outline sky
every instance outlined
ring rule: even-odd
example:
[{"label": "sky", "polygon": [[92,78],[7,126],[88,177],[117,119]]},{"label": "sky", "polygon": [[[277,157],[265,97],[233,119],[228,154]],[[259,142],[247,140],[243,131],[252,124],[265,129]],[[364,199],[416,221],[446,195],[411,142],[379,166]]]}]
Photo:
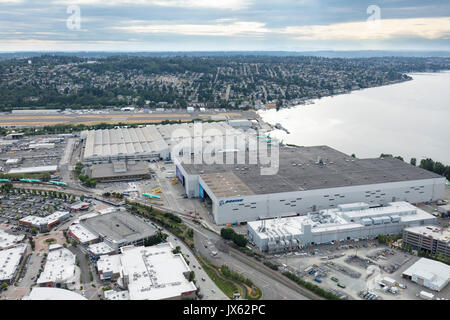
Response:
[{"label": "sky", "polygon": [[446,0],[248,0],[10,0],[0,0],[0,52],[21,51],[247,51],[261,50],[270,51],[353,50],[450,50],[450,1]]}]

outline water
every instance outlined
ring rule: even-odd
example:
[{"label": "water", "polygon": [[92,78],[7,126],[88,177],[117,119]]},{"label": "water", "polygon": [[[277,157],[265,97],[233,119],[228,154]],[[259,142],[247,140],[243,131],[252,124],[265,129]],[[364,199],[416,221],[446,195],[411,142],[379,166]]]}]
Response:
[{"label": "water", "polygon": [[289,130],[290,134],[278,130],[272,131],[271,136],[283,139],[283,142],[303,146],[327,145],[347,154],[355,153],[358,158],[379,157],[380,153],[385,153],[402,156],[407,162],[412,157],[417,158],[418,164],[423,157],[429,157],[450,166],[450,72],[434,73],[411,74],[413,80],[397,84],[356,91],[348,94],[316,99],[314,104],[294,107],[289,109],[260,111],[261,117],[270,124],[280,123],[283,127]]}]

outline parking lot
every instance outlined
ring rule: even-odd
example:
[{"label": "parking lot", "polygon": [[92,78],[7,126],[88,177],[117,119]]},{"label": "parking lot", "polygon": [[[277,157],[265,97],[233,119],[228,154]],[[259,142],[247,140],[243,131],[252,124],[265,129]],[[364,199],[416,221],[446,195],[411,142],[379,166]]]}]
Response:
[{"label": "parking lot", "polygon": [[[43,166],[58,165],[65,151],[68,138],[55,135],[50,136],[28,136],[19,140],[14,140],[11,144],[2,146],[1,155],[0,159],[3,160],[0,164],[3,168],[3,171],[7,173],[12,168],[32,167]],[[9,159],[18,159],[18,163],[5,163]]]},{"label": "parking lot", "polygon": [[19,220],[28,215],[32,215],[44,217],[56,211],[67,211],[67,205],[75,201],[75,197],[69,197],[64,194],[56,194],[56,196],[46,191],[40,191],[21,189],[16,189],[10,194],[0,194],[0,216],[10,221]]}]

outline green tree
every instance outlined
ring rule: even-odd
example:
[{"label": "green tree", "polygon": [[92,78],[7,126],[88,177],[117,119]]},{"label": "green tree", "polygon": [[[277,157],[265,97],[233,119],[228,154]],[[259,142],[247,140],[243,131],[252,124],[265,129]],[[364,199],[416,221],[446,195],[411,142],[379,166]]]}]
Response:
[{"label": "green tree", "polygon": [[416,166],[417,160],[416,158],[411,158],[410,163],[411,165]]}]

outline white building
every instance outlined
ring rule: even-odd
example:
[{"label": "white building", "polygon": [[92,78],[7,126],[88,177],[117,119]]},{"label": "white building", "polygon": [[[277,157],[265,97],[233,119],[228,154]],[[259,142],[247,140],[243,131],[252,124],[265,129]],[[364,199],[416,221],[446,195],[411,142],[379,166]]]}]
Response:
[{"label": "white building", "polygon": [[440,291],[445,288],[450,280],[450,266],[438,261],[433,260],[424,258],[421,258],[413,265],[403,272],[402,276],[408,279],[432,290],[436,291]]},{"label": "white building", "polygon": [[[83,163],[88,164],[98,164],[121,160],[144,160],[149,161],[165,159],[189,152],[196,153],[210,153],[224,149],[224,141],[228,140],[231,141],[237,136],[242,136],[243,132],[232,127],[225,122],[202,123],[189,123],[158,125],[150,125],[139,128],[124,128],[84,131],[80,136],[85,139],[85,148],[83,156]],[[171,154],[174,149],[177,154],[173,155]]]},{"label": "white building", "polygon": [[24,240],[25,236],[26,235],[15,235],[9,234],[3,230],[0,229],[0,250],[8,249],[13,247]]},{"label": "white building", "polygon": [[26,252],[27,245],[21,244],[12,248],[0,251],[0,283],[5,282],[9,284],[13,283],[18,271],[23,258]]},{"label": "white building", "polygon": [[81,295],[75,292],[69,290],[57,288],[47,287],[33,287],[31,291],[28,295],[24,296],[22,300],[89,300]]},{"label": "white building", "polygon": [[37,281],[37,285],[43,287],[58,287],[65,288],[69,287],[76,282],[77,272],[78,267],[76,265],[76,256],[69,250],[58,244],[49,245],[49,250],[46,263],[43,271]]},{"label": "white building", "polygon": [[74,224],[69,227],[68,232],[68,236],[75,240],[79,243],[83,245],[92,244],[99,241],[99,236],[96,234],[90,231],[86,228],[80,224]]},{"label": "white building", "polygon": [[405,227],[435,223],[436,217],[406,202],[395,202],[383,207],[370,208],[367,203],[359,203],[340,205],[335,209],[322,210],[317,213],[310,213],[306,215],[285,218],[248,222],[247,227],[248,235],[262,251],[275,252],[294,250],[312,244],[321,244],[336,241],[355,239],[373,238],[380,234],[399,234]]},{"label": "white building", "polygon": [[[274,168],[275,174],[262,174],[261,162],[254,164],[249,161],[250,157],[254,158],[258,156],[255,152],[225,152],[222,164],[195,164],[187,157],[174,158],[177,176],[185,189],[185,193],[191,198],[197,197],[206,204],[215,221],[219,225],[252,221],[283,216],[294,216],[323,209],[334,208],[343,203],[365,202],[372,206],[381,205],[397,201],[406,201],[412,203],[431,201],[444,198],[445,177],[409,164],[394,158],[356,159],[324,145],[316,147],[280,147],[279,152],[268,166]],[[242,165],[239,160],[246,159]]]},{"label": "white building", "polygon": [[[97,263],[97,267],[101,277],[105,274],[106,270],[113,274],[119,269],[120,279],[117,281],[122,284],[126,291],[130,300],[147,300],[180,299],[183,297],[193,297],[197,289],[193,283],[188,280],[189,275],[191,271],[181,254],[173,254],[173,246],[169,243],[148,247],[121,247],[121,255],[111,256],[102,256]],[[110,293],[110,299],[118,299],[117,293]]]},{"label": "white building", "polygon": [[47,232],[51,230],[54,226],[66,220],[70,217],[70,213],[66,211],[57,211],[47,216],[43,217],[30,215],[23,218],[19,220],[19,223],[28,227],[29,228],[33,227],[37,229],[41,232]]},{"label": "white building", "polygon": [[100,243],[95,243],[88,246],[88,251],[91,256],[95,259],[96,259],[103,255],[109,255],[115,253],[115,249],[104,242],[98,242]]},{"label": "white building", "polygon": [[43,173],[47,172],[51,173],[55,172],[59,169],[57,165],[51,165],[49,166],[45,166],[29,167],[13,168],[7,173],[12,174],[24,174]]}]

